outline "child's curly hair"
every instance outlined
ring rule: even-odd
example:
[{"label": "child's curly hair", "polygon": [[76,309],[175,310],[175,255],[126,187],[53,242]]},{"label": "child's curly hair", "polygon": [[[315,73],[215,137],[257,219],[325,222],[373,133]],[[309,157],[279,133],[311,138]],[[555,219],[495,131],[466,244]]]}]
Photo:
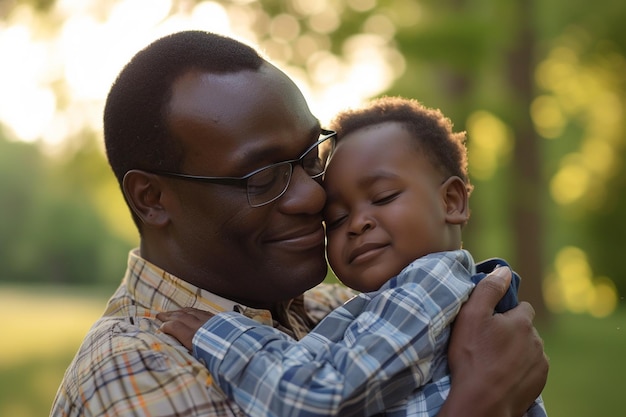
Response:
[{"label": "child's curly hair", "polygon": [[330,128],[336,131],[338,142],[347,134],[363,128],[389,122],[397,122],[402,124],[412,135],[415,140],[416,149],[426,155],[433,165],[449,176],[459,176],[465,183],[469,195],[473,188],[469,179],[465,132],[453,132],[452,128],[453,124],[440,110],[427,108],[416,100],[400,97],[382,97],[371,101],[361,108],[347,110],[339,113],[330,124]]}]

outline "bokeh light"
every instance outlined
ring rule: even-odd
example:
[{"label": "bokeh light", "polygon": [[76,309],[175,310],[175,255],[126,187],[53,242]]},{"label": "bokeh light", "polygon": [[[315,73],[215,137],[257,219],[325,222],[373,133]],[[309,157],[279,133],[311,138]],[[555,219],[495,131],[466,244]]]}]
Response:
[{"label": "bokeh light", "polygon": [[[623,75],[626,71],[626,61],[622,55],[610,52],[613,47],[608,43],[601,46],[607,59],[598,59],[587,62],[582,59],[580,51],[587,47],[588,35],[581,29],[572,26],[560,39],[560,46],[553,48],[547,57],[538,65],[535,76],[537,84],[547,92],[536,98],[531,107],[531,115],[537,131],[543,138],[568,140],[579,144],[577,149],[562,157],[558,168],[550,180],[550,190],[553,201],[562,206],[578,205],[586,210],[595,210],[604,206],[607,196],[606,184],[620,171],[623,162],[619,157],[623,146],[624,126],[622,120],[625,104],[617,93],[619,85],[623,83]],[[581,137],[573,137],[564,133],[569,124],[578,127]]]},{"label": "bokeh light", "polygon": [[507,164],[513,150],[514,140],[512,131],[504,122],[491,113],[486,111],[476,111],[470,115],[467,121],[468,146],[469,169],[472,176],[480,180],[487,180],[493,177],[496,171],[499,167]]},{"label": "bokeh light", "polygon": [[[341,57],[328,51],[330,44],[327,34],[335,30],[340,23],[339,11],[333,8],[338,3],[294,1],[291,6],[296,15],[284,13],[270,18],[259,5],[249,1],[237,1],[225,5],[210,1],[196,3],[174,2],[170,0],[139,0],[97,1],[58,0],[48,12],[48,19],[63,22],[56,28],[38,29],[40,17],[28,6],[16,7],[0,28],[0,53],[9,59],[3,61],[3,76],[0,80],[0,122],[8,127],[17,140],[38,141],[50,152],[63,153],[65,140],[85,130],[100,132],[102,108],[108,89],[119,71],[132,55],[151,41],[166,34],[185,29],[201,29],[231,36],[257,47],[293,78],[306,95],[313,113],[325,124],[338,110],[357,105],[386,89],[404,70],[404,59],[392,44],[393,26],[387,19],[377,15],[364,24],[362,32],[346,40]],[[361,11],[374,7],[375,1],[352,1],[349,6]]]},{"label": "bokeh light", "polygon": [[569,246],[561,249],[556,256],[554,264],[554,272],[545,279],[543,285],[544,295],[547,306],[554,312],[561,313],[566,311],[579,314],[586,313],[599,318],[608,316],[617,308],[618,302],[617,290],[612,280],[606,277],[594,277],[586,255],[580,248]]}]

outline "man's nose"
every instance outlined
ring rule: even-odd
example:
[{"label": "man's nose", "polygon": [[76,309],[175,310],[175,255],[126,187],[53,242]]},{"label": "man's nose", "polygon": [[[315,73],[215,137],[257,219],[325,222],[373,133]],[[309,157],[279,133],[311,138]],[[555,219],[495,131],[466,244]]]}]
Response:
[{"label": "man's nose", "polygon": [[313,179],[299,164],[295,164],[293,168],[292,178],[285,193],[279,200],[279,205],[282,210],[290,214],[320,214],[324,206],[326,199],[326,194],[322,186],[317,179]]}]

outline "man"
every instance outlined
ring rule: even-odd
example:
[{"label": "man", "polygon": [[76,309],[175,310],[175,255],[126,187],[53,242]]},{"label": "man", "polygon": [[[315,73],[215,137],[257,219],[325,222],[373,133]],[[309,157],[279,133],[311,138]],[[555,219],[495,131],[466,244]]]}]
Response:
[{"label": "man", "polygon": [[[303,293],[319,284],[325,276],[324,235],[320,216],[326,197],[319,182],[322,172],[316,162],[317,149],[333,141],[332,132],[323,131],[293,81],[250,48],[234,40],[203,32],[189,31],[162,38],[138,53],[124,68],[109,93],[103,117],[107,155],[140,231],[140,248],[130,253],[127,274],[101,318],[91,329],[64,378],[52,408],[51,416],[235,416],[243,413],[213,384],[206,368],[173,339],[160,332],[156,313],[189,306],[214,312],[236,310],[300,339],[317,321],[305,312]],[[489,416],[521,415],[539,393],[546,381],[547,365],[541,342],[532,325],[533,309],[525,303],[505,315],[490,314],[509,283],[489,278],[479,285],[459,316],[450,349],[453,386],[440,415]],[[395,398],[415,387],[404,383],[371,384],[372,390],[358,393],[349,401],[363,401],[370,395]],[[307,292],[308,305],[329,311],[348,296],[334,298],[326,285]]]}]

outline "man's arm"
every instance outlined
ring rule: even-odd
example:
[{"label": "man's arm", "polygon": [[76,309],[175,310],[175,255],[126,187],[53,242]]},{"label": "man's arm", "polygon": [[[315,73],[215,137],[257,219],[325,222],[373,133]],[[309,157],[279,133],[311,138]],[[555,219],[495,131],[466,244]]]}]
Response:
[{"label": "man's arm", "polygon": [[549,365],[543,347],[543,343],[532,323],[534,311],[531,305],[525,302],[503,314],[493,314],[493,308],[506,291],[510,282],[510,273],[508,268],[499,268],[478,284],[459,314],[454,325],[448,353],[452,379],[452,385],[450,394],[438,416],[443,417],[461,416],[468,417],[517,417],[522,415],[534,400],[538,397],[546,383]]}]

